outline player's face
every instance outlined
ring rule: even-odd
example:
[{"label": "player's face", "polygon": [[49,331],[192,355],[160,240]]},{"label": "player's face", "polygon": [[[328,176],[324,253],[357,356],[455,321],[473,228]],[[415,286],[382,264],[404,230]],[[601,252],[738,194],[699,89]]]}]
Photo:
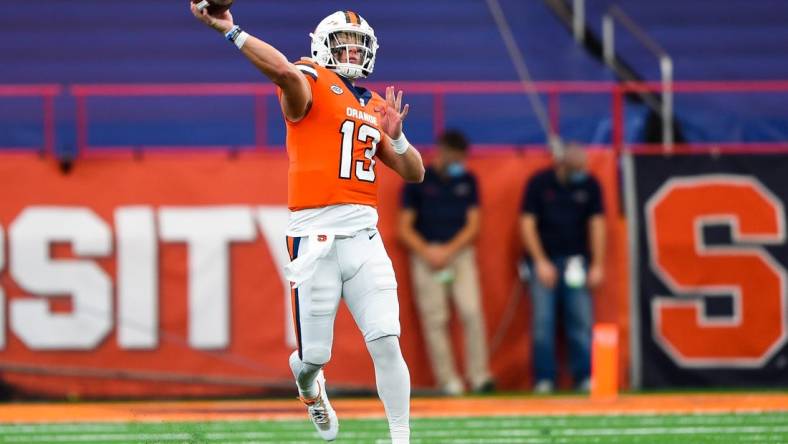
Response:
[{"label": "player's face", "polygon": [[333,35],[332,52],[337,63],[351,63],[361,65],[364,54],[363,48],[364,44],[364,36],[358,33],[346,32],[340,32]]}]

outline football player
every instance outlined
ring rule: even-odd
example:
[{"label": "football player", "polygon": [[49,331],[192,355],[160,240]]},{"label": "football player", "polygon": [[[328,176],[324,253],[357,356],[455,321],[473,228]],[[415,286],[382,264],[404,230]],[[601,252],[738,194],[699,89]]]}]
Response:
[{"label": "football player", "polygon": [[284,272],[292,284],[293,306],[298,348],[289,359],[300,395],[319,434],[325,440],[334,440],[338,432],[338,419],[327,398],[322,368],[330,360],[335,316],[342,295],[362,333],[374,363],[377,389],[386,411],[393,443],[407,443],[409,439],[410,378],[398,341],[400,331],[397,286],[392,265],[377,230],[378,159],[409,182],[421,182],[425,170],[420,154],[407,140],[401,128],[409,106],[402,106],[402,92],[388,86],[385,97],[354,84],[356,80],[367,77],[373,72],[378,44],[374,31],[364,19],[352,10],[335,12],[321,21],[311,35],[311,55],[292,64],[273,46],[245,32],[235,25],[230,11],[211,15],[192,4],[192,13],[202,22],[225,35],[275,85],[287,128],[289,224],[286,238],[291,259]]}]

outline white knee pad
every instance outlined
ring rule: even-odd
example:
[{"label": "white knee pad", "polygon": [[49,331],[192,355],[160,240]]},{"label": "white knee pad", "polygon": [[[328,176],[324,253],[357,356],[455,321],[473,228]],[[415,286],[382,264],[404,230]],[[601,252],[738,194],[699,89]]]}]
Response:
[{"label": "white knee pad", "polygon": [[397,297],[397,283],[391,260],[388,257],[379,236],[369,240],[364,235],[360,238],[356,238],[360,239],[343,253],[348,257],[354,256],[363,259],[363,263],[354,271],[354,275],[344,282],[342,291],[344,299],[364,337],[367,342],[386,336],[399,336],[400,332],[399,317],[399,309]]},{"label": "white knee pad", "polygon": [[333,316],[336,311],[339,297],[341,293],[341,283],[336,281],[319,282],[315,281],[310,283],[309,301],[308,306],[309,315],[314,317]]},{"label": "white knee pad", "polygon": [[376,299],[370,305],[365,323],[362,327],[365,341],[372,341],[387,336],[400,336],[399,309],[397,295],[397,284],[391,260],[386,256],[377,258],[366,265],[364,271],[369,273],[371,293],[367,297]]},{"label": "white knee pad", "polygon": [[330,360],[331,356],[331,350],[329,347],[317,345],[313,345],[304,347],[301,354],[303,362],[318,365],[324,365]]},{"label": "white knee pad", "polygon": [[401,358],[401,351],[398,339],[396,336],[388,335],[371,341],[367,341],[367,347],[374,362],[379,363],[385,363]]},{"label": "white knee pad", "polygon": [[366,264],[365,265],[365,271],[369,272],[373,280],[373,287],[379,290],[397,289],[397,284],[392,262],[386,255],[375,259]]},{"label": "white knee pad", "polygon": [[401,332],[396,289],[389,289],[377,292],[368,296],[374,298],[380,298],[380,302],[387,301],[386,303],[373,304],[370,309],[364,324],[362,327],[365,341],[368,342],[388,336],[399,337]]}]

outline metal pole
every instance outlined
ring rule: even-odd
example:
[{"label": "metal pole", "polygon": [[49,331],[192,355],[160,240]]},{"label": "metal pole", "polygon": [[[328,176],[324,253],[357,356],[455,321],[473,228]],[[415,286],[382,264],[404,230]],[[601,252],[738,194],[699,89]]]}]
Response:
[{"label": "metal pole", "polygon": [[628,245],[629,297],[629,319],[630,383],[631,387],[637,389],[642,387],[642,351],[640,345],[641,318],[640,299],[640,263],[641,259],[639,245],[639,208],[637,204],[636,171],[633,152],[624,152],[622,157],[623,187],[623,192],[627,222]]},{"label": "metal pole", "polygon": [[666,153],[672,152],[674,143],[673,112],[673,63],[668,53],[629,16],[620,7],[613,5],[603,19],[603,53],[606,64],[614,69],[615,50],[614,29],[616,20],[638,40],[644,47],[658,58],[661,72],[662,89],[662,103],[658,105],[652,95],[642,93],[641,96],[644,100],[655,112],[660,112],[662,119],[662,134],[663,148]]},{"label": "metal pole", "polygon": [[660,59],[660,67],[662,79],[662,112],[663,148],[666,153],[670,153],[673,151],[674,139],[673,116],[673,67],[671,58],[664,54]]},{"label": "metal pole", "polygon": [[522,83],[524,92],[526,93],[532,108],[543,131],[547,142],[552,152],[557,154],[561,152],[563,148],[559,137],[551,131],[549,119],[546,108],[534,87],[534,83],[527,66],[524,55],[520,49],[498,1],[499,0],[486,0],[489,10],[495,21],[497,26],[519,78]]},{"label": "metal pole", "polygon": [[585,31],[585,0],[573,0],[573,31],[576,42],[580,43],[584,43]]},{"label": "metal pole", "polygon": [[605,63],[612,68],[615,55],[614,26],[614,22],[613,17],[609,14],[604,15],[602,24],[603,28],[603,51]]},{"label": "metal pole", "polygon": [[624,100],[624,95],[623,86],[616,84],[612,94],[612,138],[614,150],[616,151],[617,155],[621,153],[624,143]]}]

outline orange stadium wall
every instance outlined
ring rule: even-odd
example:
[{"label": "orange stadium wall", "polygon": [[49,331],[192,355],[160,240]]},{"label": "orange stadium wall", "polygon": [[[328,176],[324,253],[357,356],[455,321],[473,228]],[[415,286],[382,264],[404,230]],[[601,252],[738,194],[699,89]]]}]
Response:
[{"label": "orange stadium wall", "polygon": [[[124,156],[103,156],[81,160],[70,174],[61,173],[54,162],[30,155],[4,154],[0,158],[0,318],[0,379],[23,392],[46,396],[113,397],[252,394],[265,392],[260,387],[287,388],[292,384],[287,362],[293,339],[287,288],[280,273],[285,251],[284,237],[287,159],[283,153],[252,153],[230,158],[223,153],[156,153],[137,160]],[[483,228],[477,245],[488,337],[491,344],[492,368],[502,390],[528,389],[532,383],[530,349],[530,301],[517,276],[516,265],[521,253],[517,221],[524,182],[535,171],[550,164],[546,152],[489,151],[472,156],[469,167],[479,176]],[[590,152],[591,170],[603,185],[609,233],[606,282],[594,295],[596,321],[618,323],[621,337],[620,374],[625,376],[628,362],[626,228],[620,211],[616,157],[609,149]],[[381,167],[380,228],[399,278],[403,349],[415,388],[429,388],[433,382],[410,289],[407,253],[397,241],[395,228],[401,180]],[[325,371],[335,387],[373,389],[374,371],[361,338],[346,307],[339,308],[332,360]],[[462,343],[455,324],[456,344]]]}]

